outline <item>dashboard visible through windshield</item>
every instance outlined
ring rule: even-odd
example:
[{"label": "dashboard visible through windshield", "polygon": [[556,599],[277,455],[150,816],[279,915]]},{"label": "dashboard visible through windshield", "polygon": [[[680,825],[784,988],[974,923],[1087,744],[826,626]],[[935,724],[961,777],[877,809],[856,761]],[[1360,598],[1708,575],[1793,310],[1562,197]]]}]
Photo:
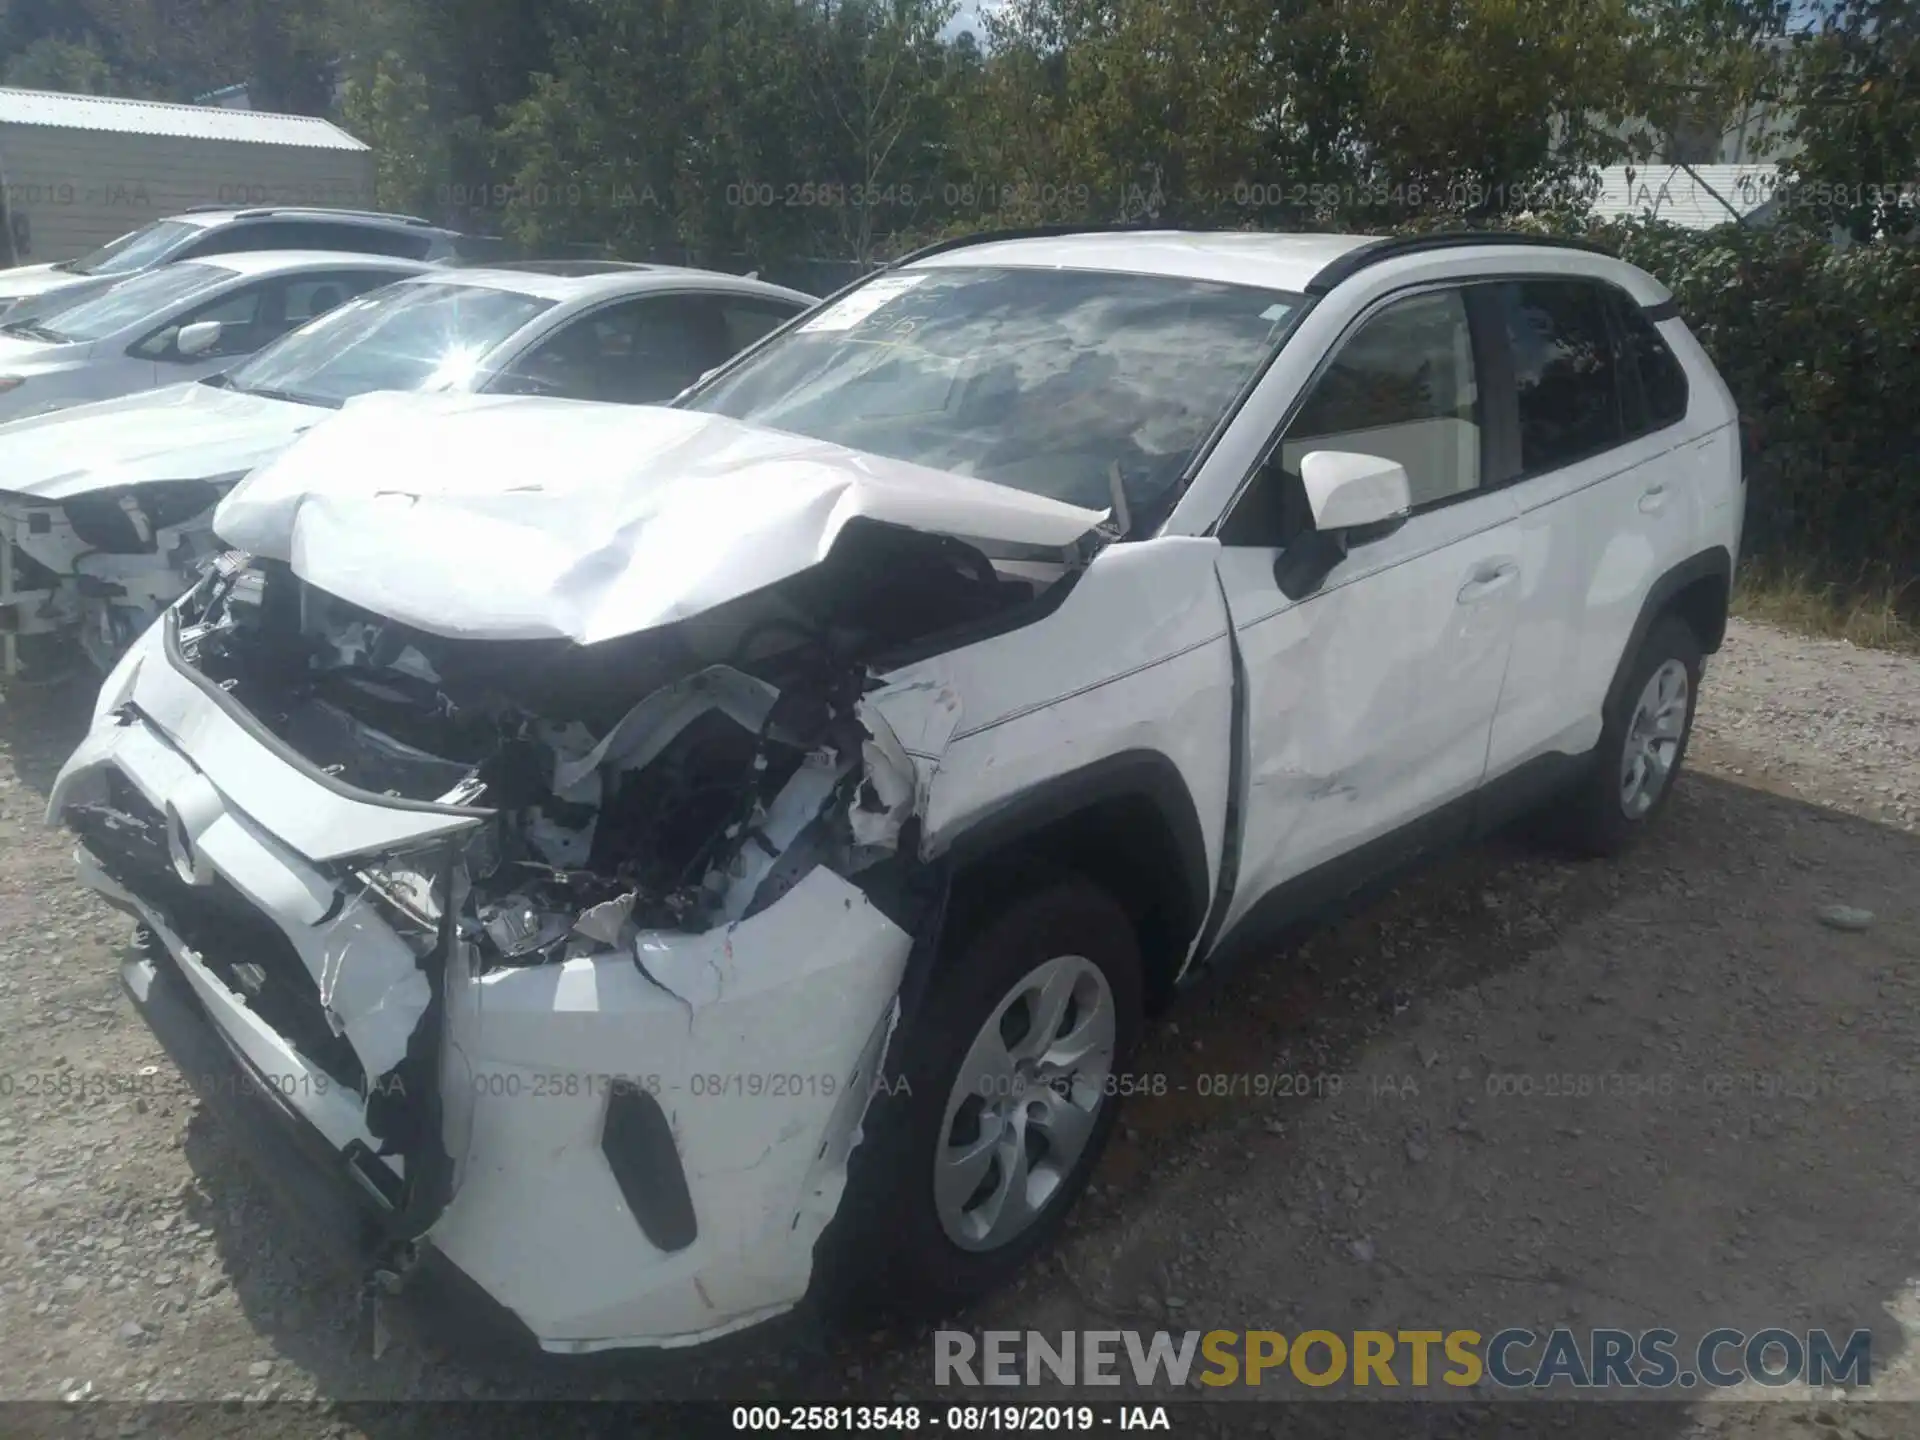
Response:
[{"label": "dashboard visible through windshield", "polygon": [[1029,491],[1083,506],[1137,516],[1167,500],[1197,450],[1282,343],[1306,302],[1296,294],[1179,277],[1007,267],[934,267],[885,273],[830,304],[685,400],[690,407]]}]

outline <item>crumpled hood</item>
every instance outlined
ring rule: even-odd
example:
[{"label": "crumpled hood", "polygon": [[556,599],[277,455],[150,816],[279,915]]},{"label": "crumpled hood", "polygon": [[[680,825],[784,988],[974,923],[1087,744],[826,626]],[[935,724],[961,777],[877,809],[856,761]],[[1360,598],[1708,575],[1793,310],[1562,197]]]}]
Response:
[{"label": "crumpled hood", "polygon": [[824,559],[843,525],[859,517],[976,540],[1066,546],[1104,520],[1105,514],[993,484],[697,412],[529,397],[375,393],[355,400],[227,494],[214,515],[216,535],[236,548],[283,562],[320,589],[420,630],[456,638],[605,640],[683,619],[807,569]]},{"label": "crumpled hood", "polygon": [[286,447],[328,410],[189,383],[29,416],[0,426],[0,493],[56,502],[98,490],[163,481],[217,478],[247,471]]}]

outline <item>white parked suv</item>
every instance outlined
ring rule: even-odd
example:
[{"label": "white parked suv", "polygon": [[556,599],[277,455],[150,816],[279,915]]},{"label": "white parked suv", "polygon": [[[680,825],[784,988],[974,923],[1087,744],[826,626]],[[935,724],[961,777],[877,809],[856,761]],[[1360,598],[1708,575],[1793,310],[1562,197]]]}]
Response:
[{"label": "white parked suv", "polygon": [[1132,232],[989,237],[921,251],[770,335],[666,409],[597,407],[535,397],[373,396],[323,423],[223,500],[214,527],[235,550],[120,661],[49,808],[79,834],[84,878],[141,925],[124,985],[191,1076],[237,1055],[252,1152],[302,1200],[341,1216],[383,1285],[421,1269],[463,1273],[550,1351],[690,1343],[756,1322],[801,1301],[952,1303],[1018,1273],[1073,1205],[1113,1124],[1145,1017],[1194,977],[1402,862],[1544,805],[1587,850],[1609,852],[1646,827],[1673,792],[1706,654],[1720,644],[1744,504],[1733,401],[1658,282],[1606,254],[1505,236],[1352,237]]}]

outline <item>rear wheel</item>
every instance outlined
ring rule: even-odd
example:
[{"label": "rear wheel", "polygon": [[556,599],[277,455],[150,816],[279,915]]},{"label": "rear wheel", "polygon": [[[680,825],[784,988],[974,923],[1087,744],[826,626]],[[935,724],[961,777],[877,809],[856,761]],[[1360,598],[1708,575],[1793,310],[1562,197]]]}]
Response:
[{"label": "rear wheel", "polygon": [[1059,1229],[1106,1143],[1116,1115],[1115,1079],[1133,1053],[1141,1026],[1141,960],[1132,925],[1116,900],[1088,881],[1066,877],[1015,900],[945,958],[903,1043],[898,1077],[869,1109],[865,1139],[850,1159],[848,1192],[820,1247],[820,1297],[831,1305],[925,1311],[964,1302],[1010,1281]]},{"label": "rear wheel", "polygon": [[1690,627],[1674,616],[1658,619],[1649,630],[1604,725],[1592,766],[1560,815],[1562,836],[1581,852],[1600,856],[1619,852],[1644,830],[1669,800],[1689,743],[1703,665],[1702,651]]}]

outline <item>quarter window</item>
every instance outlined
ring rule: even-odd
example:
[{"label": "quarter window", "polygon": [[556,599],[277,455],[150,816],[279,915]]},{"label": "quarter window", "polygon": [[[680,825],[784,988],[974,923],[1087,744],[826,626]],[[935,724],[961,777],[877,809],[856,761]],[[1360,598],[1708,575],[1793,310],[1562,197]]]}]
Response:
[{"label": "quarter window", "polygon": [[1531,475],[1553,470],[1617,445],[1624,439],[1618,380],[1601,288],[1589,283],[1529,280],[1496,287],[1512,353],[1517,392],[1522,474]]},{"label": "quarter window", "polygon": [[1614,309],[1621,339],[1622,366],[1637,374],[1643,403],[1643,423],[1630,428],[1636,433],[1648,433],[1683,420],[1689,405],[1689,387],[1683,366],[1649,319],[1629,300],[1622,296]]}]

